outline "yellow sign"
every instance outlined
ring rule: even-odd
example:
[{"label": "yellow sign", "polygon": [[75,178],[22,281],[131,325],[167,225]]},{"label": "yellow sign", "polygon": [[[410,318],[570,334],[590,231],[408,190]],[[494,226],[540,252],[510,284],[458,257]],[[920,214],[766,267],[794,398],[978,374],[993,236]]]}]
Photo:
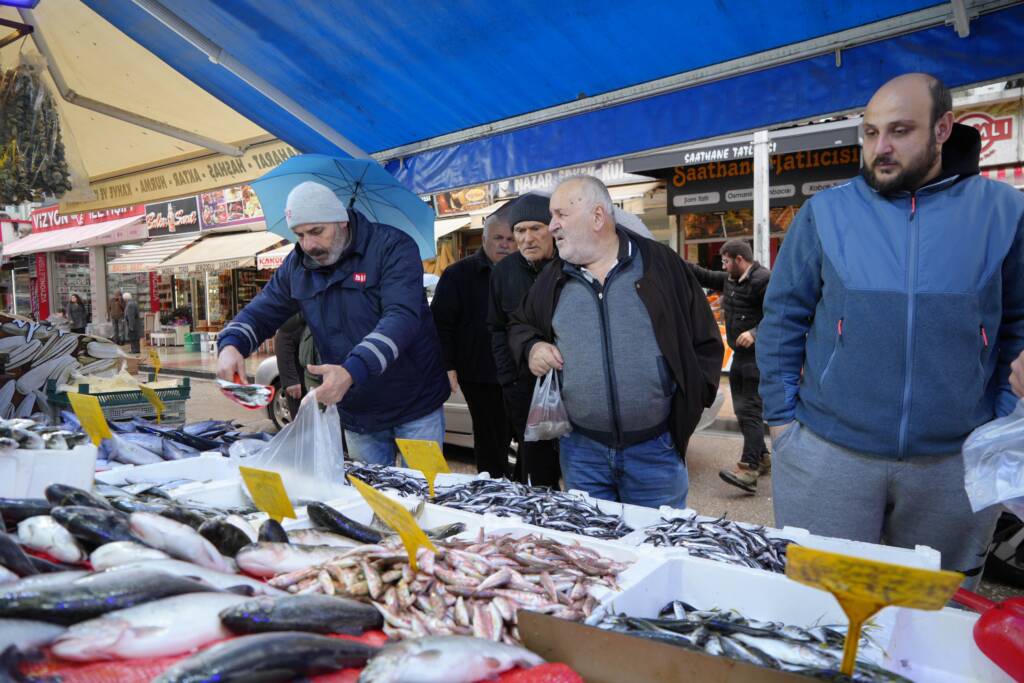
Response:
[{"label": "yellow sign", "polygon": [[95,446],[99,446],[102,440],[113,436],[103,414],[97,398],[91,395],[68,391],[67,395],[72,407],[84,430],[90,438]]},{"label": "yellow sign", "polygon": [[161,360],[157,351],[156,348],[150,348],[149,355],[150,360],[151,364],[154,369],[154,381],[158,379],[158,377],[161,367]]},{"label": "yellow sign", "polygon": [[414,571],[418,570],[416,555],[418,548],[422,547],[434,552],[438,552],[436,548],[418,525],[410,512],[403,505],[379,492],[369,485],[350,474],[349,479],[377,515],[400,536],[407,551],[411,566]]},{"label": "yellow sign", "polygon": [[423,473],[428,484],[430,497],[434,498],[434,481],[438,473],[451,473],[450,469],[437,442],[424,440],[402,439],[396,439],[396,443],[404,458],[410,467],[417,469]]},{"label": "yellow sign", "polygon": [[157,423],[160,424],[165,407],[163,402],[152,388],[144,385],[140,385],[140,390],[149,403],[155,408]]},{"label": "yellow sign", "polygon": [[257,508],[267,513],[270,517],[279,522],[286,517],[298,519],[287,493],[280,475],[276,472],[240,466],[239,470]]},{"label": "yellow sign", "polygon": [[961,573],[912,568],[823,551],[791,544],[787,550],[787,562],[786,575],[791,579],[833,594],[850,620],[841,670],[846,676],[853,673],[861,629],[864,621],[886,606],[894,605],[925,610],[939,610],[946,604],[964,578]]}]

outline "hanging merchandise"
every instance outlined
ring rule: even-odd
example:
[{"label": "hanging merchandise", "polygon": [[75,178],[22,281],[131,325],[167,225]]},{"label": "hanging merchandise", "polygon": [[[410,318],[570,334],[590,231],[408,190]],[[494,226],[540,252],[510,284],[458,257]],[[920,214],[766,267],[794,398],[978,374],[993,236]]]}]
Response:
[{"label": "hanging merchandise", "polygon": [[0,172],[0,204],[17,204],[28,201],[39,201],[45,196],[60,197],[72,188],[61,133],[59,116],[53,99],[41,80],[42,63],[23,57],[18,66],[5,72],[0,79]]}]

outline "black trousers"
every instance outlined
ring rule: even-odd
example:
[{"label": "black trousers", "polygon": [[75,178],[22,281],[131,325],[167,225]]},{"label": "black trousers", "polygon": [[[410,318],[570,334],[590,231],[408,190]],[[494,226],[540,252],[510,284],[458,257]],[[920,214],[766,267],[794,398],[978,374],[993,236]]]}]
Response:
[{"label": "black trousers", "polygon": [[130,352],[136,354],[140,353],[140,339],[138,335],[129,333]]},{"label": "black trousers", "polygon": [[497,384],[460,381],[461,390],[466,399],[473,425],[474,445],[474,456],[478,472],[487,471],[493,479],[507,476],[508,464],[508,452],[511,436],[505,412],[501,387]]},{"label": "black trousers", "polygon": [[741,461],[748,465],[755,466],[759,465],[764,454],[768,452],[764,438],[763,403],[758,391],[759,385],[759,372],[754,355],[750,353],[737,353],[734,357],[729,376],[730,387],[734,409],[744,439],[744,443]]},{"label": "black trousers", "polygon": [[505,403],[505,407],[512,433],[518,444],[517,461],[512,477],[515,481],[558,489],[561,473],[557,440],[524,442],[523,435],[535,384],[533,377],[519,379],[514,383],[503,388]]}]

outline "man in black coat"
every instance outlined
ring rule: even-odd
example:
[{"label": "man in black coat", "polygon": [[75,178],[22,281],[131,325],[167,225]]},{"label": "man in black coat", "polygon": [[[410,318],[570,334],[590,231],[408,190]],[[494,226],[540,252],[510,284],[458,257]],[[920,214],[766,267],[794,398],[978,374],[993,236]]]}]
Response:
[{"label": "man in black coat", "polygon": [[751,247],[744,239],[734,239],[725,243],[721,249],[722,271],[711,271],[687,262],[701,286],[723,292],[723,308],[725,316],[727,340],[734,353],[729,379],[734,409],[744,438],[744,445],[740,461],[733,468],[720,470],[719,474],[724,481],[749,493],[756,493],[757,478],[770,472],[770,458],[764,439],[763,406],[759,391],[759,373],[755,356],[755,344],[758,326],[763,316],[763,303],[771,272],[754,261]]},{"label": "man in black coat", "polygon": [[489,300],[489,282],[493,267],[516,249],[509,225],[498,216],[490,216],[484,225],[483,247],[474,254],[459,261],[447,268],[437,284],[431,307],[441,344],[442,356],[453,394],[461,388],[472,418],[474,437],[474,454],[478,471],[488,471],[495,479],[506,475],[510,435],[504,409],[502,392],[491,351],[490,335],[486,323]]},{"label": "man in black coat", "polygon": [[511,316],[521,305],[540,272],[554,257],[554,239],[548,228],[550,217],[549,196],[536,193],[527,193],[504,208],[504,214],[511,225],[518,250],[495,267],[491,275],[488,326],[491,332],[491,345],[497,368],[497,375],[504,394],[505,410],[518,448],[514,479],[521,482],[558,489],[561,472],[556,440],[524,442],[524,431],[536,380],[527,368],[518,365],[509,347],[508,332]]}]

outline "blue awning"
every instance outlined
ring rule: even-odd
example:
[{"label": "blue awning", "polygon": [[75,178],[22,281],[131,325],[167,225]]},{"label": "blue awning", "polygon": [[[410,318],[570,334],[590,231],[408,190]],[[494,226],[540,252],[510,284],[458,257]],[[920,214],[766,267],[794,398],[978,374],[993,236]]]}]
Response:
[{"label": "blue awning", "polygon": [[[370,3],[273,0],[224,0],[204,3],[168,0],[161,6],[205,39],[204,47],[239,63],[366,152],[378,154],[423,141],[438,141],[388,164],[389,169],[416,192],[428,192],[544,170],[859,107],[886,77],[910,70],[928,70],[955,86],[1024,73],[1024,51],[1009,48],[1024,42],[1024,7],[1003,8],[970,21],[970,36],[962,39],[939,19],[904,36],[894,35],[893,26],[919,27],[922,14],[951,16],[950,4],[923,0],[746,0],[742,3],[700,2],[677,3],[634,0],[411,3],[385,0]],[[88,6],[190,79],[263,128],[302,151],[339,154],[340,148],[142,9],[151,0],[84,0]],[[695,74],[734,59],[749,62],[728,78],[689,87],[684,80],[672,91],[571,115],[544,117],[544,110],[600,100],[602,96],[682,74]],[[766,67],[756,56],[788,46],[831,45],[825,38],[850,34],[839,67],[833,50]],[[538,122],[487,137],[485,130],[467,141],[441,146],[446,136],[538,112]],[[855,31],[877,25],[882,40]],[[989,0],[978,0],[967,6],[998,6]]]}]

